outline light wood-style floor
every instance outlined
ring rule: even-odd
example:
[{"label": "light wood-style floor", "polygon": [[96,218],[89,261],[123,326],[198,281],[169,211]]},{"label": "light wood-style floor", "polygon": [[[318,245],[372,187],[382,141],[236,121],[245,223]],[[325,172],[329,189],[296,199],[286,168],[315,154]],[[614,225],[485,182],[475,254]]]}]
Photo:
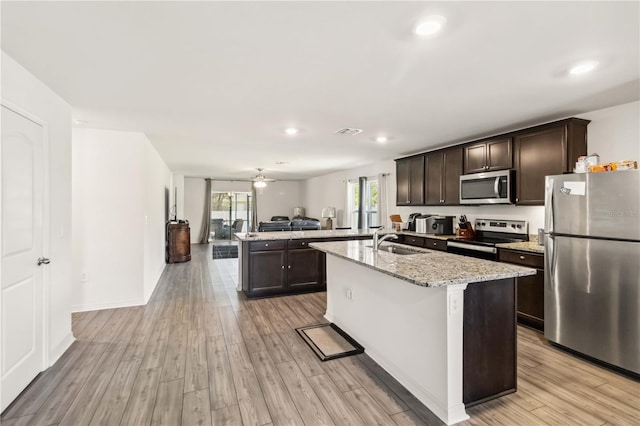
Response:
[{"label": "light wood-style floor", "polygon": [[[293,330],[297,327],[322,322],[325,303],[324,293],[247,301],[234,290],[237,277],[237,259],[210,260],[210,248],[194,246],[193,261],[168,266],[149,304],[145,306],[73,314],[73,329],[77,340],[56,364],[41,375],[2,415],[2,425],[202,425],[308,425],[312,424],[359,425],[383,425],[442,424],[435,416],[367,356],[362,355],[321,363]],[[539,333],[519,326],[518,392],[468,410],[472,418],[465,425],[640,425],[640,384],[550,347]]]}]

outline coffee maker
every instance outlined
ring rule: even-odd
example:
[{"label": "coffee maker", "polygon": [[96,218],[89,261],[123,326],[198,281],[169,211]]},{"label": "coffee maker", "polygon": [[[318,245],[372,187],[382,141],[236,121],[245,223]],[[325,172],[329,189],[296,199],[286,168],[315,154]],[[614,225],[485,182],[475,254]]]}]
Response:
[{"label": "coffee maker", "polygon": [[417,219],[423,214],[419,213],[411,213],[409,216],[407,223],[408,223],[407,230],[416,232],[416,219]]}]

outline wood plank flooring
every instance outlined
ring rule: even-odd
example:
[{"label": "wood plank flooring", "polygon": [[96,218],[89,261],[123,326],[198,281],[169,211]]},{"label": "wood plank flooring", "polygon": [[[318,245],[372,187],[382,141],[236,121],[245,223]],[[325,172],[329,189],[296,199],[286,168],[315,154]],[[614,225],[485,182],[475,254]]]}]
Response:
[{"label": "wood plank flooring", "polygon": [[[295,332],[294,328],[324,321],[322,317],[326,301],[324,293],[255,300],[247,300],[234,290],[237,279],[237,259],[210,260],[209,247],[193,246],[193,261],[168,266],[150,302],[145,306],[73,314],[73,329],[77,340],[58,362],[36,379],[3,414],[1,420],[3,426],[28,425],[338,425],[438,425],[442,423],[411,394],[365,354],[321,363]],[[464,425],[640,425],[640,384],[550,347],[540,333],[518,327],[518,392],[470,409],[471,418]]]}]

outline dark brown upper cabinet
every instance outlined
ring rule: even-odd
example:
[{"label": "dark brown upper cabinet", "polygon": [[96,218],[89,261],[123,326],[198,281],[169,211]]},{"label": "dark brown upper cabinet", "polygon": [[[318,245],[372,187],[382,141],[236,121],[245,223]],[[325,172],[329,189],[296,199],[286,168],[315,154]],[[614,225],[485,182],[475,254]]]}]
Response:
[{"label": "dark brown upper cabinet", "polygon": [[572,171],[574,163],[578,157],[587,153],[587,146],[586,141],[588,120],[577,119],[573,118],[521,132],[514,137],[514,164],[516,172],[516,194],[515,203],[522,205],[544,205],[544,196],[545,176],[561,174]]},{"label": "dark brown upper cabinet", "polygon": [[459,179],[462,172],[463,151],[461,146],[452,148],[433,152],[425,155],[426,178],[425,187],[425,205],[459,205]]},{"label": "dark brown upper cabinet", "polygon": [[464,174],[509,169],[513,167],[512,158],[512,139],[510,138],[501,138],[493,139],[471,144],[464,147]]},{"label": "dark brown upper cabinet", "polygon": [[417,156],[401,159],[396,161],[397,190],[396,194],[397,196],[396,205],[424,205],[424,188],[425,160],[424,155]]}]

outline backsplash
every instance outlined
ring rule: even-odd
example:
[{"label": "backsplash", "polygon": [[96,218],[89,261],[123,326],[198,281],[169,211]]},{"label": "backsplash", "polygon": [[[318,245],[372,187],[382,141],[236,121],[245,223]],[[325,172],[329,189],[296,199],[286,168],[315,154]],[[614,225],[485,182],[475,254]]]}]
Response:
[{"label": "backsplash", "polygon": [[490,205],[488,206],[455,206],[445,207],[437,206],[433,207],[423,206],[412,207],[400,206],[402,207],[392,206],[389,209],[389,214],[397,213],[401,215],[402,219],[406,221],[410,213],[432,213],[442,215],[459,216],[464,213],[470,222],[474,223],[475,219],[482,218],[520,220],[526,220],[529,224],[529,234],[537,234],[537,228],[544,228],[544,206],[525,206],[503,205]]}]

